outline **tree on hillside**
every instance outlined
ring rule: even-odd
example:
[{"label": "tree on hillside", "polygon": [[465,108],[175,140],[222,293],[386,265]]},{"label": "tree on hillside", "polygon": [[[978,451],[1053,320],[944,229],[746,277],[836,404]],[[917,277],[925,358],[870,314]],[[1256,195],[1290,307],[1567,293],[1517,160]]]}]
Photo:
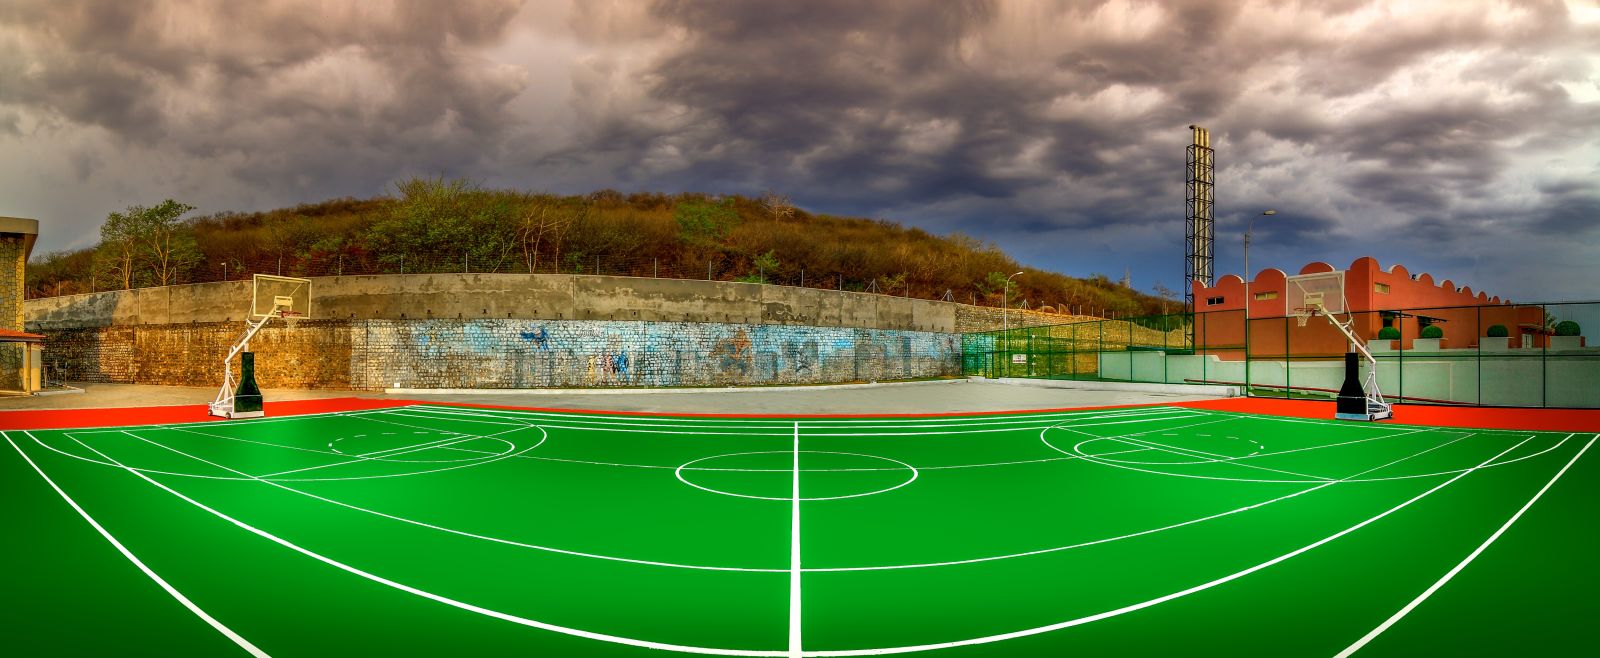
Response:
[{"label": "tree on hillside", "polygon": [[991,271],[985,276],[984,280],[977,282],[975,286],[980,294],[994,305],[998,306],[1007,305],[1015,305],[1021,297],[1021,288],[1013,283],[1007,287],[1007,275],[997,271]]},{"label": "tree on hillside", "polygon": [[101,240],[96,250],[95,266],[99,272],[120,283],[123,290],[132,289],[140,259],[141,236],[139,230],[139,217],[146,209],[141,206],[130,206],[123,212],[110,212],[100,229]]},{"label": "tree on hillside", "polygon": [[138,215],[137,228],[140,239],[149,259],[149,267],[154,285],[164,286],[178,283],[180,274],[187,272],[199,262],[201,257],[192,229],[188,224],[180,220],[181,216],[196,209],[192,206],[167,199],[154,207],[146,209]]},{"label": "tree on hillside", "polygon": [[721,201],[681,201],[674,207],[674,218],[678,225],[680,238],[686,243],[697,246],[708,246],[721,243],[740,219],[733,203],[733,199],[729,198]]},{"label": "tree on hillside", "polygon": [[1169,306],[1179,302],[1180,297],[1177,291],[1168,288],[1159,281],[1152,285],[1152,290],[1161,301],[1161,312],[1164,316],[1169,313]]},{"label": "tree on hillside", "polygon": [[763,194],[760,200],[761,205],[771,218],[777,221],[784,221],[794,217],[796,213],[796,208],[789,198],[770,190]]},{"label": "tree on hillside", "polygon": [[173,285],[200,260],[201,256],[191,226],[180,217],[193,210],[192,206],[168,199],[153,207],[133,205],[120,212],[110,212],[100,231],[101,240],[96,249],[96,270],[127,289],[149,285]]},{"label": "tree on hillside", "polygon": [[416,271],[497,271],[511,259],[519,244],[517,233],[518,221],[524,212],[520,193],[485,190],[468,180],[414,177],[396,184],[400,197],[385,217],[373,223],[365,236],[382,262],[397,270]]},{"label": "tree on hillside", "polygon": [[582,213],[586,212],[587,204],[583,204],[576,214],[558,206],[554,197],[540,197],[531,200],[530,204],[524,209],[518,229],[518,241],[522,249],[525,263],[529,273],[537,273],[542,248],[547,241],[553,248],[553,257],[559,263],[561,245],[568,231]]}]

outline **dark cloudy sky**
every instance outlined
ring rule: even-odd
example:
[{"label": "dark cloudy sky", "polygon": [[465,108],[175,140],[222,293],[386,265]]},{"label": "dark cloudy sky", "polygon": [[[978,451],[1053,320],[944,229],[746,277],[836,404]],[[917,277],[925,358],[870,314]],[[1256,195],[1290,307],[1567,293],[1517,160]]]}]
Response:
[{"label": "dark cloudy sky", "polygon": [[44,250],[87,246],[107,211],[171,196],[212,211],[262,209],[331,197],[379,195],[400,176],[443,172],[495,185],[563,192],[599,189],[756,193],[774,188],[811,210],[872,216],[994,240],[1028,264],[1076,274],[1133,272],[1135,286],[1179,286],[1183,267],[1183,149],[1191,122],[1211,127],[1218,150],[1218,273],[1238,271],[1243,221],[1270,207],[1280,215],[1258,228],[1251,264],[1289,268],[1317,258],[1343,266],[1363,254],[1521,300],[1600,298],[1600,8],[1594,0],[1388,2],[1094,1],[550,1],[240,2],[5,0],[0,15],[0,214],[40,218]]}]

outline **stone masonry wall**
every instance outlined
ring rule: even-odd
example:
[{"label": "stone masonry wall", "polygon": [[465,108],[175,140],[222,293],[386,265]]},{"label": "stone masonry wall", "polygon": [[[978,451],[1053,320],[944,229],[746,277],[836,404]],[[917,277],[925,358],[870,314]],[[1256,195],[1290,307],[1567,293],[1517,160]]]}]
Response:
[{"label": "stone masonry wall", "polygon": [[[24,329],[24,292],[25,242],[21,235],[0,236],[0,329],[19,330]],[[0,390],[15,390],[23,388],[20,373],[24,358],[25,345],[18,343],[0,344]]]},{"label": "stone masonry wall", "polygon": [[[221,361],[236,340],[241,337],[242,322],[104,327],[47,332],[47,347],[43,359],[55,374],[67,381],[201,386],[218,385],[221,379]],[[350,323],[346,321],[297,321],[292,327],[279,322],[268,325],[250,344],[257,360],[257,381],[263,388],[350,388]],[[236,357],[233,362],[236,373],[240,362]]]},{"label": "stone masonry wall", "polygon": [[[395,386],[410,388],[504,388],[808,384],[960,375],[960,339],[956,334],[899,330],[721,323],[565,320],[436,319],[432,320],[327,320],[272,323],[253,342],[259,384],[268,388],[380,389]],[[50,331],[47,361],[70,381],[210,386],[220,382],[219,362],[241,330],[241,322],[126,326]]]}]

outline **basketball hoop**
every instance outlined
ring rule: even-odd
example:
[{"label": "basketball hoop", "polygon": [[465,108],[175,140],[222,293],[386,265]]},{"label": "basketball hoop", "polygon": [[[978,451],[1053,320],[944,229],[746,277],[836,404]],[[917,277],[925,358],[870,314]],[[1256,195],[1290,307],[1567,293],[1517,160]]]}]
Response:
[{"label": "basketball hoop", "polygon": [[[243,337],[236,342],[223,360],[223,382],[216,398],[209,406],[209,414],[226,418],[243,418],[264,416],[263,398],[254,376],[254,355],[249,349],[250,340],[257,335],[273,317],[285,320],[309,317],[312,311],[311,279],[257,274],[252,277],[250,308]],[[236,358],[240,359],[240,377],[235,381],[232,362]]]}]

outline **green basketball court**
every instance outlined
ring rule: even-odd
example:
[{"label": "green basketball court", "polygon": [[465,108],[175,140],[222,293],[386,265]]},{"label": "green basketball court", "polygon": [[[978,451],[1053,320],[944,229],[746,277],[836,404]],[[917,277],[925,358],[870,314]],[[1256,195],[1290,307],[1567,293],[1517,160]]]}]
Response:
[{"label": "green basketball court", "polygon": [[1344,655],[1574,654],[1594,645],[1594,503],[1600,490],[1590,433],[1346,423],[1166,406],[961,416],[883,417],[686,417],[415,406],[210,423],[57,430],[8,430],[0,469],[10,527],[26,529],[9,537],[11,655],[460,655],[651,656],[666,652],[738,656]]}]

